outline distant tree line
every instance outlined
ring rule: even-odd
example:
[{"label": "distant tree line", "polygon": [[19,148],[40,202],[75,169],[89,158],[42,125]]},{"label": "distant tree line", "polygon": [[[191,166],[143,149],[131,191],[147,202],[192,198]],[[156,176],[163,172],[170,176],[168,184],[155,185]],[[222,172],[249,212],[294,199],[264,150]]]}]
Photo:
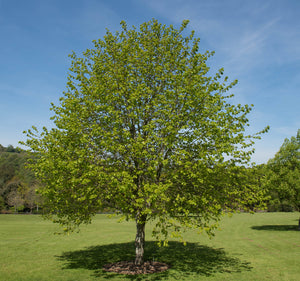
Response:
[{"label": "distant tree line", "polygon": [[269,197],[268,210],[271,211],[300,211],[300,129],[299,129],[296,136],[292,136],[290,139],[286,138],[279,150],[272,159],[269,160],[267,164],[260,167],[262,176],[262,185],[268,192]]},{"label": "distant tree line", "polygon": [[35,191],[38,185],[38,182],[31,171],[26,168],[26,164],[32,155],[30,153],[19,148],[14,148],[11,144],[7,147],[0,145],[0,209],[1,213],[14,212],[26,212],[30,213],[38,211],[38,210],[42,203],[42,198]]},{"label": "distant tree line", "polygon": [[[297,135],[285,140],[279,150],[272,159],[269,160],[267,164],[258,165],[247,169],[243,174],[247,179],[248,185],[244,188],[251,188],[251,186],[259,186],[261,191],[265,194],[265,203],[269,212],[284,211],[300,211],[300,128]],[[11,144],[7,147],[0,145],[0,210],[2,213],[11,212],[26,212],[31,213],[41,210],[43,200],[40,195],[35,192],[39,184],[32,171],[26,168],[26,164],[31,157],[36,157],[32,153],[18,148],[14,148]],[[255,205],[248,207],[255,211]]]}]

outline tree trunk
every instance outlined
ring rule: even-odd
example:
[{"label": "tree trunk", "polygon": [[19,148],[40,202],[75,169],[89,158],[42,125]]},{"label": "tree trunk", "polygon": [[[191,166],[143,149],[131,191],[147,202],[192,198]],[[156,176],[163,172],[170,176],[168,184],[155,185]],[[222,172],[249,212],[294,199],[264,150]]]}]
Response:
[{"label": "tree trunk", "polygon": [[144,263],[144,254],[145,236],[145,232],[146,216],[144,215],[142,216],[137,216],[136,221],[136,230],[137,228],[135,243],[136,252],[135,263],[136,265],[140,265]]},{"label": "tree trunk", "polygon": [[300,232],[300,219],[299,217],[298,225],[298,229]]}]

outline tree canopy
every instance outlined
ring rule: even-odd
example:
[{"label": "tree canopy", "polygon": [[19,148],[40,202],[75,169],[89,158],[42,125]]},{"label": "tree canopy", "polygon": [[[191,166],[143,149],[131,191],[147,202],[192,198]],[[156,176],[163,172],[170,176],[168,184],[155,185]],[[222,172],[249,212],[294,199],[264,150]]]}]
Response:
[{"label": "tree canopy", "polygon": [[281,210],[284,210],[285,205],[289,205],[291,210],[295,210],[300,211],[300,129],[299,129],[296,136],[292,136],[290,139],[286,138],[283,143],[279,150],[273,158],[269,160],[266,166],[266,173],[265,184],[269,191],[272,196],[273,204],[277,203],[281,206]]},{"label": "tree canopy", "polygon": [[37,204],[41,202],[39,196],[35,194],[35,188],[37,185],[37,181],[34,176],[32,172],[26,169],[26,163],[31,156],[28,152],[24,151],[19,148],[14,148],[11,144],[7,147],[0,145],[0,212],[8,212],[11,207],[14,207],[16,212],[20,207],[21,210],[32,211],[33,208],[37,206]]},{"label": "tree canopy", "polygon": [[74,52],[71,56],[72,61],[66,89],[59,105],[52,104],[53,118],[56,127],[51,129],[44,128],[40,134],[34,127],[26,132],[28,138],[26,145],[41,156],[30,165],[45,186],[41,191],[45,198],[49,216],[55,221],[65,226],[66,232],[83,223],[89,223],[93,215],[106,206],[114,207],[128,219],[134,219],[137,225],[136,248],[137,258],[135,263],[142,263],[145,222],[155,220],[153,235],[159,240],[165,240],[168,236],[179,237],[181,230],[192,227],[211,232],[224,211],[229,212],[246,205],[258,195],[254,186],[245,184],[244,167],[250,160],[255,139],[268,129],[252,136],[246,134],[245,129],[249,124],[247,117],[253,106],[231,104],[230,99],[233,95],[228,93],[238,81],[228,82],[228,77],[224,77],[222,68],[214,75],[210,77],[207,61],[213,52],[199,53],[199,38],[194,38],[194,32],[184,36],[188,21],[184,21],[179,29],[161,24],[154,19],[137,27],[128,28],[125,22],[121,22],[121,31],[113,34],[108,29],[104,38],[94,41],[94,48],[83,53],[83,57],[78,57]]}]

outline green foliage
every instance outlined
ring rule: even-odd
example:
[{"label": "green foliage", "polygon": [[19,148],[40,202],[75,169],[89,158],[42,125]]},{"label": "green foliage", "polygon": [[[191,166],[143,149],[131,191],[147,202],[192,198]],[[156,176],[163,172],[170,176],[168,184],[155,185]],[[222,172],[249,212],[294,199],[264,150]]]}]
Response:
[{"label": "green foliage", "polygon": [[29,153],[18,148],[11,146],[6,147],[0,146],[0,202],[0,210],[4,211],[12,206],[16,207],[16,211],[21,206],[28,207],[29,198],[29,194],[32,195],[32,190],[37,183],[37,181],[33,174],[30,170],[26,169],[26,164],[31,157],[30,153]]},{"label": "green foliage", "polygon": [[121,22],[122,30],[113,34],[108,30],[103,39],[94,42],[94,49],[87,50],[80,59],[74,52],[71,56],[72,62],[66,90],[58,106],[52,104],[53,117],[56,127],[52,129],[43,128],[41,133],[34,127],[26,132],[28,139],[26,144],[31,150],[39,155],[31,165],[37,177],[43,182],[45,187],[39,191],[45,196],[49,218],[65,226],[66,232],[83,223],[88,223],[96,212],[108,206],[116,208],[128,219],[134,219],[139,223],[156,219],[153,235],[159,240],[168,236],[179,237],[181,230],[192,227],[211,233],[223,211],[230,212],[254,203],[258,194],[253,186],[245,186],[245,166],[250,160],[254,139],[260,135],[251,136],[245,135],[245,128],[248,124],[247,114],[251,111],[251,106],[229,104],[232,95],[226,93],[238,82],[227,82],[228,77],[223,78],[222,67],[212,78],[208,74],[207,60],[214,52],[199,53],[199,38],[194,38],[194,32],[185,37],[183,31],[189,22],[185,20],[179,30],[154,20],[142,24],[139,28],[128,29],[125,22]]},{"label": "green foliage", "polygon": [[0,198],[0,211],[5,209],[6,207],[6,205],[3,197],[1,195]]},{"label": "green foliage", "polygon": [[285,139],[285,140],[280,149],[276,154],[275,157],[270,160],[266,166],[266,172],[265,185],[269,190],[270,194],[272,198],[271,204],[271,208],[275,209],[279,211],[289,211],[296,210],[300,211],[300,129],[299,129],[296,137],[291,137],[291,139]]}]

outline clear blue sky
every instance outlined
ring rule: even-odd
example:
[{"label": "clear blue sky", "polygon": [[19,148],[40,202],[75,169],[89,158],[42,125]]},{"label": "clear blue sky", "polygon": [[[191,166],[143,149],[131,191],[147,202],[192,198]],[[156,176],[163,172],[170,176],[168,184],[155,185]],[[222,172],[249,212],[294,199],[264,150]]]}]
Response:
[{"label": "clear blue sky", "polygon": [[196,36],[201,38],[201,50],[214,50],[217,54],[208,62],[212,69],[225,68],[225,73],[231,80],[238,79],[239,83],[232,91],[235,95],[234,102],[239,103],[255,104],[254,110],[249,117],[250,125],[249,132],[253,133],[262,129],[269,124],[271,128],[255,146],[257,150],[252,160],[258,163],[264,163],[276,153],[285,139],[295,135],[300,125],[300,0],[253,0],[249,1],[235,0],[74,0],[0,0],[0,144],[6,146],[10,144],[17,146],[19,140],[26,139],[22,133],[33,125],[51,127],[52,124],[49,119],[52,114],[49,110],[51,102],[58,103],[58,99],[66,88],[66,80],[70,63],[68,56],[73,49],[78,55],[92,46],[91,41],[102,37],[105,33],[105,28],[115,31],[120,29],[119,24],[121,20],[127,21],[128,25],[138,25],[153,18],[168,25],[172,24],[179,27],[183,19],[190,19],[189,29],[196,31]]}]

